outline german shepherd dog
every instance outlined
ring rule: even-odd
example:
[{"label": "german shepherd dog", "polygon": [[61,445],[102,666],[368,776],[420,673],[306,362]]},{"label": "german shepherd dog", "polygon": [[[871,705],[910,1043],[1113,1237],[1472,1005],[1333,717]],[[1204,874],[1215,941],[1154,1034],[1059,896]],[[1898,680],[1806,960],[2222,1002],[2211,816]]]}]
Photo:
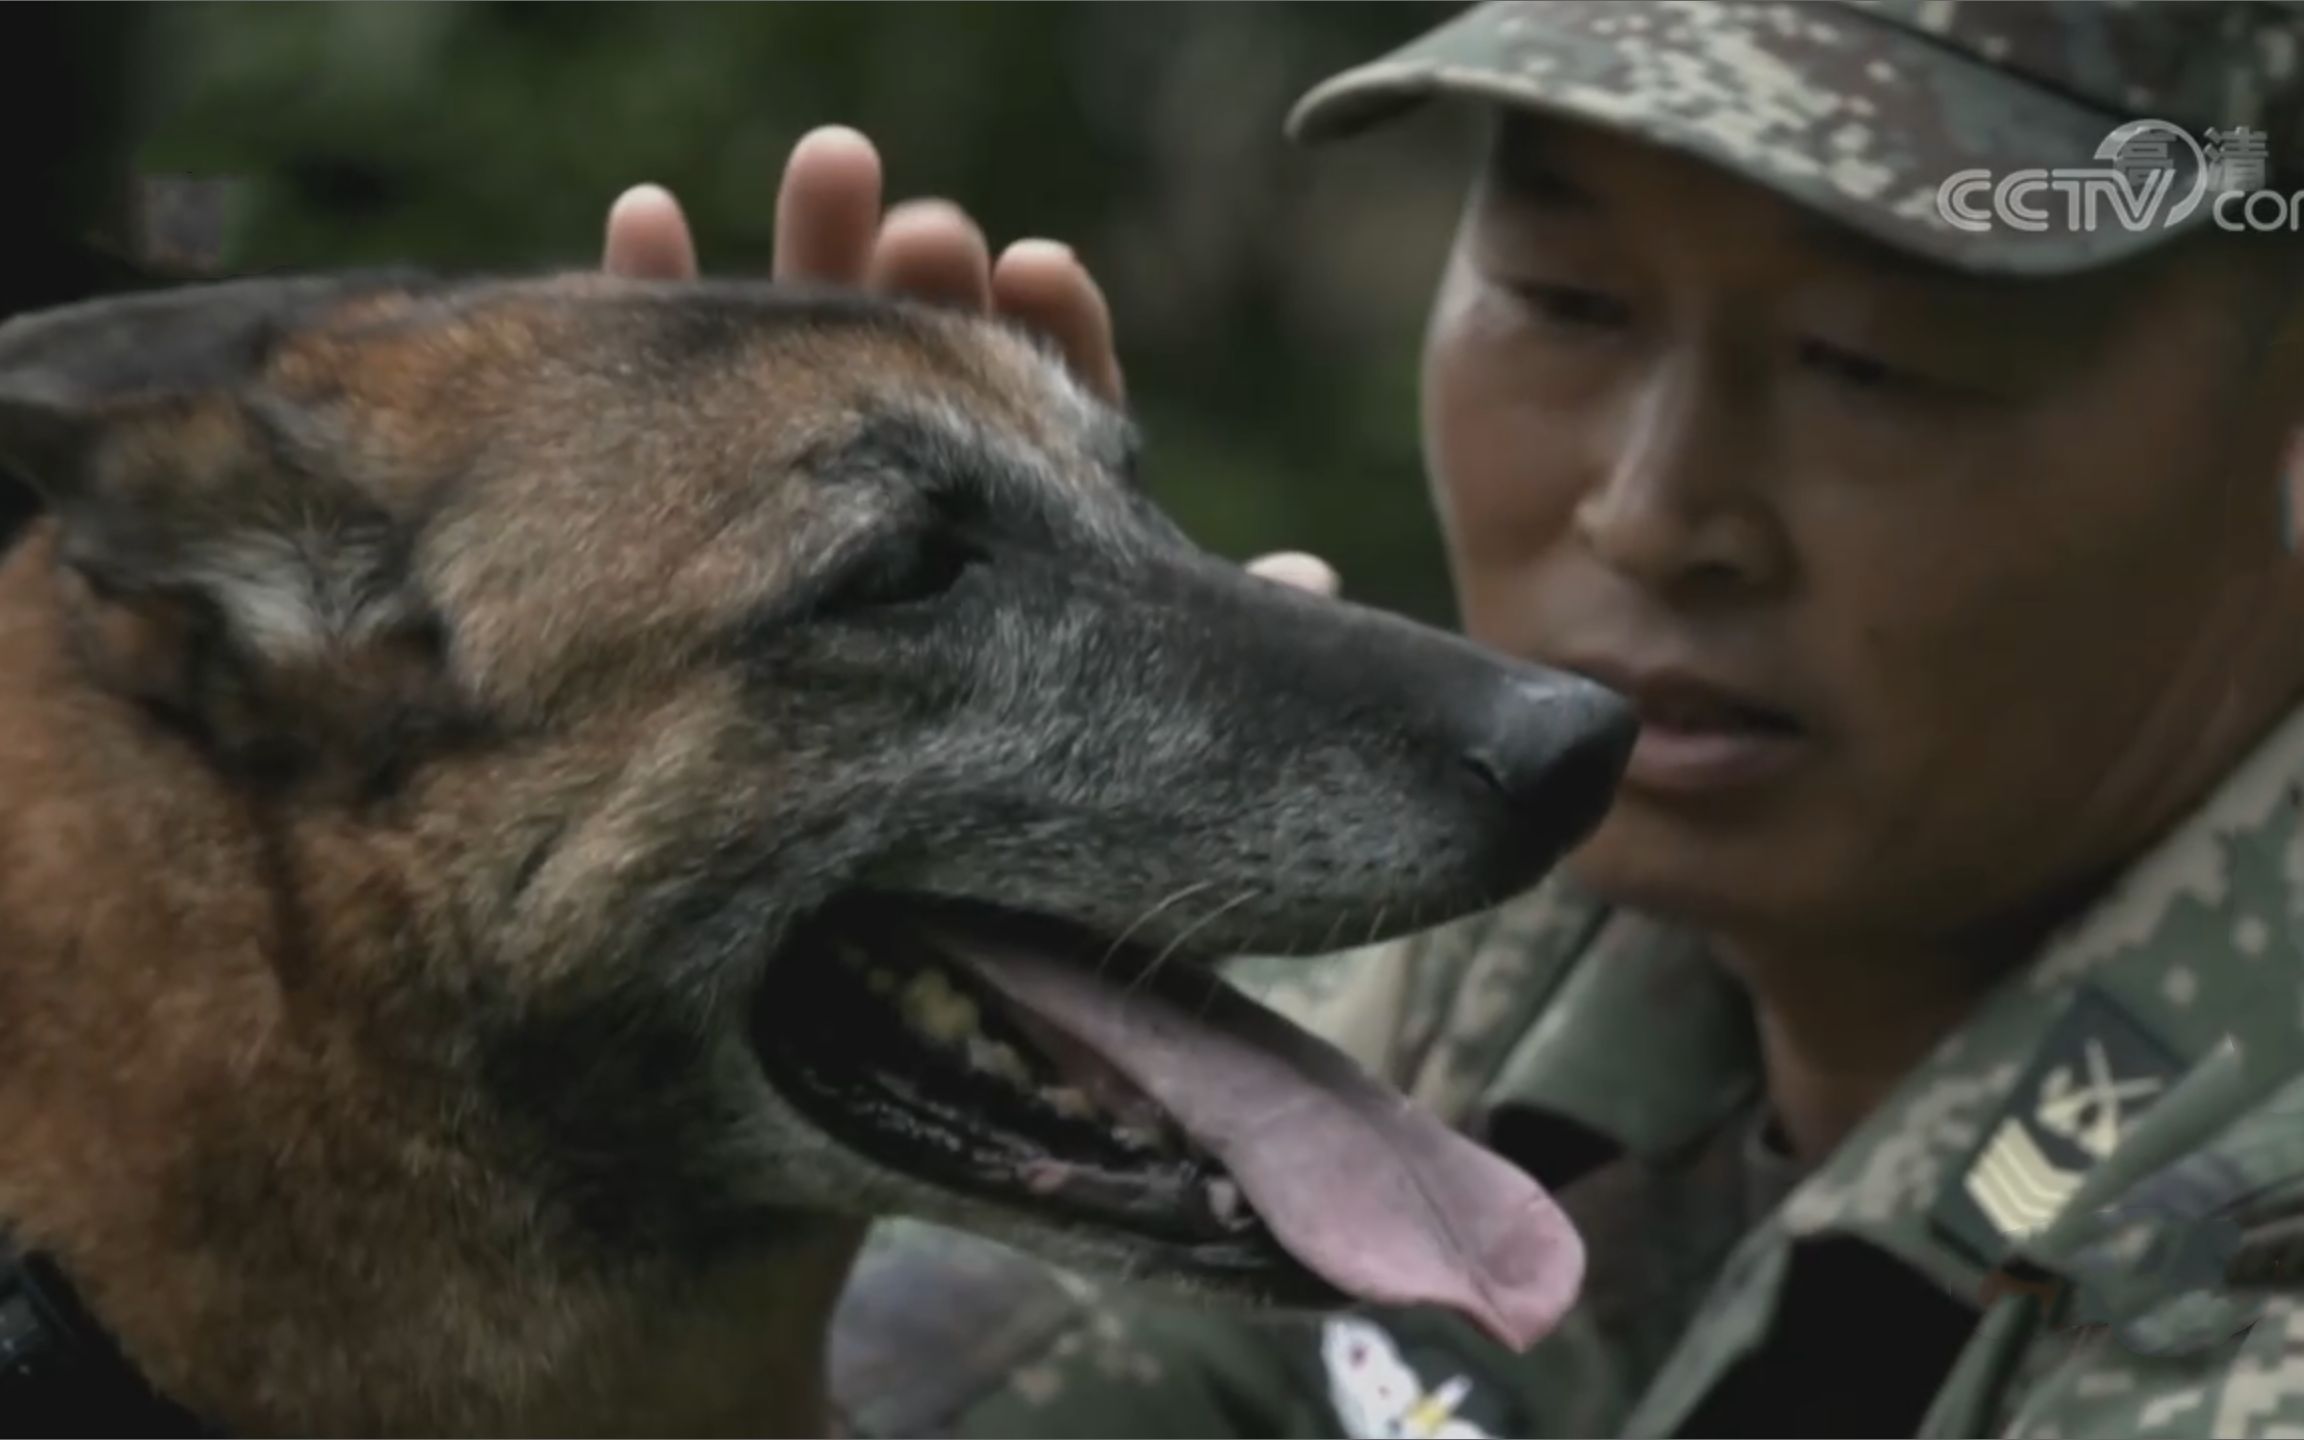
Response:
[{"label": "german shepherd dog", "polygon": [[0,1217],[17,1250],[46,1259],[144,1383],[229,1433],[814,1431],[823,1327],[864,1224],[895,1212],[976,1230],[1069,1264],[1292,1304],[1363,1298],[1451,1305],[1517,1344],[1549,1328],[1580,1282],[1579,1242],[1538,1188],[1215,978],[1211,956],[1316,952],[1473,912],[1534,881],[1603,814],[1635,730],[1617,696],[1392,616],[1265,581],[1191,545],[1137,485],[1131,423],[1087,396],[1048,352],[996,322],[913,305],[747,284],[378,275],[248,279],[91,302],[0,327],[0,448],[46,504],[0,566]]}]

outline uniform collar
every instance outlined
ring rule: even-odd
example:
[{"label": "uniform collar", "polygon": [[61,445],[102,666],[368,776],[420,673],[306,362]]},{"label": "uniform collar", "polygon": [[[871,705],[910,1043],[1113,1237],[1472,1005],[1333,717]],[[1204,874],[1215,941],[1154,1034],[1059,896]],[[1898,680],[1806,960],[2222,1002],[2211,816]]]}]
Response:
[{"label": "uniform collar", "polygon": [[[1793,1238],[1846,1233],[1880,1246],[1963,1297],[1976,1297],[1987,1274],[2053,1215],[2108,1144],[2122,1139],[2227,1036],[2260,1052],[2289,1047],[2304,1011],[2304,915],[2304,839],[2297,818],[2304,787],[2304,709],[2290,715],[2184,820],[2002,985],[1782,1204],[1775,1221]],[[1633,1155],[1654,1159],[1711,1132],[1751,1105],[1761,1083],[1748,1002],[1692,934],[1626,912],[1605,913],[1539,1021],[1491,1074],[1478,1109],[1523,1105],[1561,1114],[1601,1131]],[[1524,904],[1589,905],[1563,889]],[[2205,1131],[2232,1117],[2209,1110],[2183,1121]]]},{"label": "uniform collar", "polygon": [[1658,1159],[1714,1132],[1733,1116],[1749,1113],[1761,1094],[1762,1076],[1751,1008],[1741,987],[1710,958],[1697,935],[1631,912],[1606,910],[1562,878],[1528,904],[1532,909],[1586,913],[1588,937],[1536,1022],[1502,1058],[1471,1118],[1475,1125],[1491,1122],[1504,1110],[1521,1105],[1571,1119],[1641,1159]]}]

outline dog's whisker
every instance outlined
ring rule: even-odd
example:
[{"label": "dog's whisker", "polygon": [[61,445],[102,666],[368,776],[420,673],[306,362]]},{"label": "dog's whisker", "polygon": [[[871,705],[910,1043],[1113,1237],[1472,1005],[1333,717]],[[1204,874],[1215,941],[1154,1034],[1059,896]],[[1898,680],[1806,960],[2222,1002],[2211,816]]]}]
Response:
[{"label": "dog's whisker", "polygon": [[1094,973],[1101,976],[1105,968],[1141,926],[1168,908],[1215,884],[1214,880],[1202,880],[1183,886],[1145,909],[1114,939],[1094,966]]},{"label": "dog's whisker", "polygon": [[1384,922],[1388,915],[1388,906],[1380,904],[1377,909],[1363,941],[1363,945],[1373,944],[1377,936],[1382,930]]},{"label": "dog's whisker", "polygon": [[1153,976],[1191,937],[1234,909],[1255,898],[1257,892],[1251,889],[1242,891],[1187,926],[1168,943],[1124,990],[1148,983]]}]

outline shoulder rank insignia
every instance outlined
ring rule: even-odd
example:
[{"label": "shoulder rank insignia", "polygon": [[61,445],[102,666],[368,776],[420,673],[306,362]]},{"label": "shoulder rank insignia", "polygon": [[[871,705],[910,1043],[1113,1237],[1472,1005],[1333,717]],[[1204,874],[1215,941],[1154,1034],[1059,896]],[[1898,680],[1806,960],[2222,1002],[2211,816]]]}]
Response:
[{"label": "shoulder rank insignia", "polygon": [[2082,989],[2046,1036],[1966,1162],[1936,1201],[1933,1220],[1985,1265],[1995,1264],[2012,1244],[2041,1229],[2060,1214],[2090,1169],[2112,1153],[2134,1124],[2187,1068],[2184,1061],[2101,990]]}]

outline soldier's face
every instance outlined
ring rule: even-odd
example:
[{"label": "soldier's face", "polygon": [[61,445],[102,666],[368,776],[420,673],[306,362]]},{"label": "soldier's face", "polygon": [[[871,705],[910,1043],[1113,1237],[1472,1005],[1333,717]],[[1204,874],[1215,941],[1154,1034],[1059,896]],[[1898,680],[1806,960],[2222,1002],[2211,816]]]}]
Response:
[{"label": "soldier's face", "polygon": [[1510,126],[1464,224],[1433,319],[1425,376],[1426,442],[1468,631],[1485,642],[1630,688],[1644,707],[1644,734],[1617,806],[1571,865],[1578,878],[1619,899],[1767,943],[1836,945],[2022,937],[2178,816],[2298,694],[2304,670],[2304,565],[2284,549],[2281,496],[2288,443],[2304,407],[2303,327],[2284,329],[2276,298],[2227,255],[2187,256],[2141,273],[2048,283],[1970,282],[1890,261],[1819,227],[1761,190],[1632,142],[1529,122]]}]

